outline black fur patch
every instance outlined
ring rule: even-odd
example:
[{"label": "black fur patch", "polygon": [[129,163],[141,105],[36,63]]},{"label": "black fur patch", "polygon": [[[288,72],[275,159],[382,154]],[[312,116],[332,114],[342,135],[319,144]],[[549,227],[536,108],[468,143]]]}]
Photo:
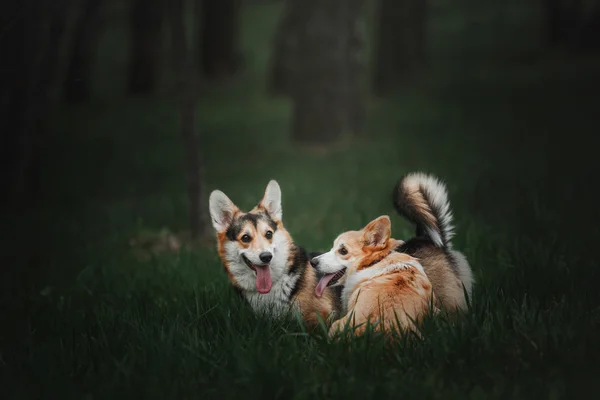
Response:
[{"label": "black fur patch", "polygon": [[[291,299],[308,284],[315,287],[324,274],[315,274],[315,282],[306,282],[306,277],[305,272],[307,267],[307,263],[315,257],[317,257],[325,253],[321,251],[315,251],[308,253],[301,247],[296,247],[296,252],[294,255],[294,262],[290,270],[290,275],[295,271],[300,273],[300,275],[293,290],[290,295],[290,299]],[[339,313],[342,309],[342,291],[344,290],[344,286],[335,286],[328,288],[333,292],[334,298],[334,303],[333,305],[335,313]]]},{"label": "black fur patch", "polygon": [[342,293],[344,286],[336,286],[329,288],[333,291],[335,299],[334,300],[335,302],[334,306],[336,311],[339,315],[339,311],[342,310],[343,306],[341,296],[342,298]]},{"label": "black fur patch", "polygon": [[407,254],[411,256],[416,257],[417,252],[425,247],[436,247],[433,242],[429,239],[425,237],[414,237],[404,243],[395,249],[396,251]]},{"label": "black fur patch", "polygon": [[443,253],[449,264],[453,272],[458,276],[459,276],[457,261],[448,248],[441,248],[437,246],[427,237],[414,237],[407,241],[402,245],[394,249],[395,251],[408,254],[409,255],[418,258],[422,258],[422,251],[428,252],[425,254],[430,254],[431,251]]},{"label": "black fur patch", "polygon": [[294,287],[290,293],[289,299],[292,299],[300,290],[304,288],[305,283],[305,273],[309,259],[308,255],[302,247],[294,246],[292,249],[293,254],[292,263],[289,270],[289,275],[298,275],[298,278]]},{"label": "black fur patch", "polygon": [[277,224],[272,218],[268,212],[263,212],[265,213],[258,214],[264,216],[264,219],[271,228],[274,233],[277,229]]},{"label": "black fur patch", "polygon": [[259,220],[266,222],[271,228],[274,233],[277,229],[277,223],[272,219],[268,213],[258,212],[260,213],[247,213],[242,215],[234,220],[227,230],[226,233],[227,238],[231,241],[235,241],[241,232],[245,224],[249,222],[255,227],[256,227]]},{"label": "black fur patch", "polygon": [[298,246],[294,246],[293,251],[293,261],[292,265],[290,269],[290,273],[295,273],[297,268],[304,268],[309,261],[309,257],[307,253],[304,248]]}]

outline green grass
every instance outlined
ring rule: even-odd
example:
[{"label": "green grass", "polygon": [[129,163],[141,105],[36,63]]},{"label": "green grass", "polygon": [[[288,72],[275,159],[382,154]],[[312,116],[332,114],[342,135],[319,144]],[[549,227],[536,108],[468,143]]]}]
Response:
[{"label": "green grass", "polygon": [[[402,343],[390,351],[377,336],[329,344],[321,332],[307,334],[293,321],[272,321],[256,316],[231,292],[214,247],[138,261],[128,247],[129,238],[145,229],[185,229],[187,210],[182,148],[178,134],[176,104],[172,99],[122,99],[111,85],[125,70],[117,26],[108,33],[100,53],[108,69],[99,68],[100,96],[89,106],[63,111],[55,123],[59,134],[45,160],[43,205],[30,213],[30,224],[15,225],[14,236],[24,243],[32,236],[41,250],[33,294],[23,301],[23,311],[11,310],[16,322],[2,323],[0,365],[4,391],[12,398],[109,398],[117,396],[140,398],[423,398],[584,398],[599,390],[600,329],[600,277],[595,256],[598,210],[586,194],[596,175],[595,148],[584,143],[586,136],[597,131],[593,99],[599,87],[592,80],[599,60],[543,63],[545,55],[530,64],[497,66],[476,62],[478,47],[464,46],[472,52],[468,62],[444,56],[464,33],[441,11],[432,19],[433,49],[443,49],[425,84],[388,100],[371,101],[367,136],[350,141],[346,147],[321,157],[298,149],[289,141],[290,104],[264,96],[263,86],[270,34],[275,24],[276,6],[250,6],[244,18],[244,47],[252,57],[247,71],[231,86],[206,89],[199,106],[208,191],[219,187],[243,210],[256,205],[269,179],[277,179],[282,186],[284,223],[297,242],[312,250],[326,250],[339,232],[358,228],[379,215],[390,214],[396,238],[409,238],[414,228],[393,213],[390,195],[393,184],[403,173],[423,169],[446,180],[458,227],[454,246],[467,254],[477,279],[470,313],[457,324],[439,318],[426,324],[423,342]],[[19,248],[18,263],[28,261],[28,245]]]}]

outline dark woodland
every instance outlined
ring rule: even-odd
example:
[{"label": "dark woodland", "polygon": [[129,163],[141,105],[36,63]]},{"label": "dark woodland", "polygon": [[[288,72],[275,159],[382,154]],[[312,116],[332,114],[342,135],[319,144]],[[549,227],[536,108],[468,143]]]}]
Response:
[{"label": "dark woodland", "polygon": [[[59,0],[44,2],[24,0],[0,5],[0,147],[3,227],[0,308],[0,386],[5,399],[42,398],[259,398],[596,398],[600,392],[600,273],[595,248],[600,238],[597,188],[600,123],[600,0],[451,0]],[[218,255],[207,196],[215,189],[223,190],[245,211],[257,205],[270,179],[276,179],[282,187],[284,223],[296,243],[311,251],[327,251],[336,236],[383,215],[390,215],[395,239],[412,237],[415,228],[393,211],[390,193],[398,178],[411,171],[427,171],[446,181],[456,223],[455,247],[466,253],[477,280],[469,313],[460,321],[439,319],[426,326],[422,342],[403,342],[391,350],[381,338],[368,335],[350,342],[330,343],[322,330],[308,332],[295,319],[276,321],[254,314],[229,286]]]}]

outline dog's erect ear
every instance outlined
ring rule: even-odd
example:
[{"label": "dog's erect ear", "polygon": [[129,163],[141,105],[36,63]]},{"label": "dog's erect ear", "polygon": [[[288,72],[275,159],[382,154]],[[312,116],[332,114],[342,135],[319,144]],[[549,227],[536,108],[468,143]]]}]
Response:
[{"label": "dog's erect ear", "polygon": [[370,247],[374,247],[378,248],[387,246],[391,233],[391,222],[389,216],[381,216],[376,219],[372,221],[363,229],[364,233],[364,245]]},{"label": "dog's erect ear", "polygon": [[281,221],[282,217],[281,190],[279,184],[275,180],[271,180],[267,186],[263,199],[260,201],[259,206],[265,209],[269,214],[273,218]]},{"label": "dog's erect ear", "polygon": [[219,233],[225,232],[228,228],[233,220],[234,215],[239,211],[235,205],[224,193],[219,190],[214,190],[211,194],[209,200],[210,214],[213,227]]}]

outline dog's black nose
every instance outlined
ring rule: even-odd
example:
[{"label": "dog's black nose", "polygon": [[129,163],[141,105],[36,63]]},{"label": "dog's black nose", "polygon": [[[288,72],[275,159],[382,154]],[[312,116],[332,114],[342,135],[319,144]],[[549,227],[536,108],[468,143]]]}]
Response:
[{"label": "dog's black nose", "polygon": [[262,262],[267,263],[271,261],[273,256],[270,252],[263,252],[259,254],[259,257]]},{"label": "dog's black nose", "polygon": [[315,257],[310,260],[310,263],[313,268],[316,268],[318,266],[319,262],[319,260]]}]

